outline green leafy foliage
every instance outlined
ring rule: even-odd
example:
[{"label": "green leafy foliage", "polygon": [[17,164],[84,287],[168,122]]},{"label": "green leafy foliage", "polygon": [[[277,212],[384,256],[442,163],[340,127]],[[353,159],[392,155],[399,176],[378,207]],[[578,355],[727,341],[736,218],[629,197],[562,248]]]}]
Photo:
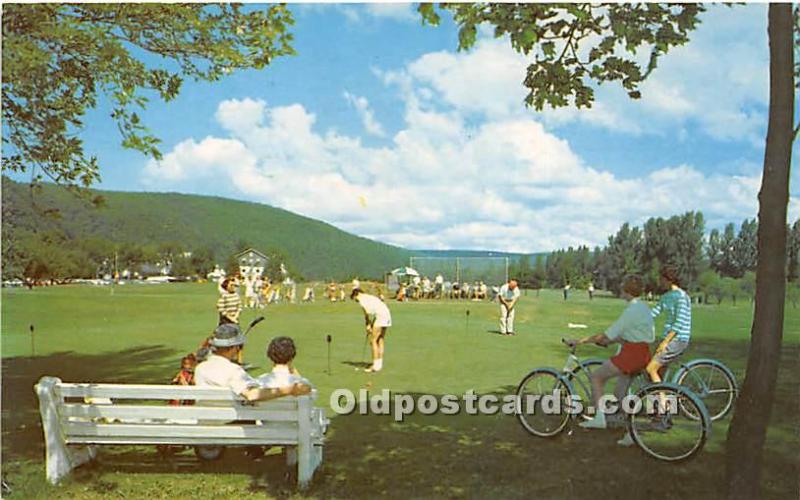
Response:
[{"label": "green leafy foliage", "polygon": [[788,232],[787,245],[788,243],[788,249],[787,253],[788,257],[787,279],[792,282],[800,281],[800,218],[795,221]]},{"label": "green leafy foliage", "polygon": [[[245,9],[236,4],[4,4],[2,14],[2,42],[3,171],[23,172],[38,169],[33,177],[38,181],[45,176],[57,183],[75,187],[89,187],[101,177],[96,157],[85,153],[80,135],[86,110],[96,107],[99,94],[104,94],[112,104],[111,116],[117,124],[124,147],[137,150],[156,159],[160,159],[159,141],[141,120],[140,113],[154,96],[168,102],[177,96],[185,79],[215,81],[237,70],[263,68],[277,57],[292,54],[292,35],[287,31],[293,20],[288,8],[281,5]],[[163,63],[157,66],[145,63],[142,53],[148,53]]]},{"label": "green leafy foliage", "polygon": [[[82,263],[66,265],[64,260],[51,260],[59,270],[53,277],[92,277],[113,272],[115,257],[117,270],[137,270],[144,264],[178,263],[181,276],[202,276],[216,264],[225,267],[230,256],[251,246],[274,258],[277,266],[282,261],[293,276],[314,279],[347,279],[356,276],[381,280],[385,271],[407,263],[412,252],[352,235],[325,223],[261,204],[190,195],[90,191],[106,198],[106,206],[95,210],[55,185],[42,183],[32,205],[29,186],[4,178],[2,183],[3,231],[3,279],[22,276],[33,256],[42,254],[40,261],[49,262],[50,252],[69,254],[68,258]],[[61,217],[55,218],[42,213],[56,208]],[[52,272],[42,279],[50,279]]]},{"label": "green leafy foliage", "polygon": [[[755,219],[745,219],[741,224],[738,235],[736,235],[734,224],[728,224],[721,235],[716,229],[710,233],[707,251],[711,267],[724,277],[740,278],[748,271],[755,271],[757,262],[757,236],[758,224]],[[789,261],[790,268],[792,256],[790,244]]]},{"label": "green leafy foliage", "polygon": [[[528,67],[524,82],[529,91],[525,103],[540,111],[547,105],[555,108],[564,106],[591,107],[595,93],[589,83],[619,82],[631,98],[641,97],[639,86],[657,66],[659,58],[673,47],[685,44],[689,39],[688,34],[699,24],[698,15],[706,9],[703,5],[687,3],[675,4],[591,4],[585,3],[563,4],[528,3],[524,4],[440,3],[439,8],[452,13],[454,21],[459,27],[459,50],[467,50],[475,44],[478,26],[485,23],[494,26],[494,37],[508,36],[512,47],[518,52],[533,56],[534,60]],[[432,4],[421,4],[418,9],[424,23],[438,25],[441,18]],[[640,62],[639,51],[647,53],[646,64]]]},{"label": "green leafy foliage", "polygon": [[704,297],[703,302],[708,304],[709,296],[715,297],[717,304],[720,304],[725,295],[725,287],[719,275],[714,270],[706,270],[699,276],[698,281],[699,288]]}]

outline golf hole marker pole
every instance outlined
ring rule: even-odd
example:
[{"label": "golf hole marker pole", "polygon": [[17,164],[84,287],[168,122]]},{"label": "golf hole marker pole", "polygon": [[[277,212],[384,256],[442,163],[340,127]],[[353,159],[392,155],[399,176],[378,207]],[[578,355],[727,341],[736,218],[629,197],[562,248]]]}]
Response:
[{"label": "golf hole marker pole", "polygon": [[470,311],[468,308],[465,312],[465,335],[468,334],[469,330],[469,323],[470,315]]},{"label": "golf hole marker pole", "polygon": [[328,370],[327,368],[328,375],[331,375],[331,349],[332,337],[329,333],[326,337],[327,349],[327,364]]},{"label": "golf hole marker pole", "polygon": [[31,352],[31,357],[35,356],[35,350],[34,333],[35,329],[33,324],[30,324],[29,328],[30,332]]}]

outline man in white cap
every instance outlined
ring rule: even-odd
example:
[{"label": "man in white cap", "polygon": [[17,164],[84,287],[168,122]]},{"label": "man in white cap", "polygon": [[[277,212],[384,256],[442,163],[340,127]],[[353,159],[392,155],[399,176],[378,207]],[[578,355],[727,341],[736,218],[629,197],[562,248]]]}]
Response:
[{"label": "man in white cap", "polygon": [[302,383],[297,383],[287,386],[270,388],[260,387],[258,382],[253,378],[235,361],[245,342],[246,338],[237,324],[222,324],[217,327],[210,341],[212,353],[206,360],[198,365],[195,370],[195,382],[197,386],[228,387],[235,393],[250,401],[262,401],[290,395],[297,396],[307,394],[311,391],[311,387]]}]

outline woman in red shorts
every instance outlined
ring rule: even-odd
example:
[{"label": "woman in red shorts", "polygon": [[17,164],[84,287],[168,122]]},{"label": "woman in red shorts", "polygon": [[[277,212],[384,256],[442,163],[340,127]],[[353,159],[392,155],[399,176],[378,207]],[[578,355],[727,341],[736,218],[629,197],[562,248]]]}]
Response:
[{"label": "woman in red shorts", "polygon": [[628,301],[628,305],[619,318],[603,333],[583,338],[567,341],[572,346],[588,343],[593,343],[604,346],[614,343],[621,343],[618,353],[605,362],[591,374],[592,392],[592,400],[596,413],[592,419],[580,424],[584,428],[606,428],[606,416],[598,405],[607,381],[617,376],[617,382],[614,393],[619,402],[626,395],[632,375],[644,369],[650,360],[650,345],[654,340],[654,325],[649,307],[637,299],[643,293],[643,281],[639,275],[627,275],[623,281],[622,290],[622,297]]}]

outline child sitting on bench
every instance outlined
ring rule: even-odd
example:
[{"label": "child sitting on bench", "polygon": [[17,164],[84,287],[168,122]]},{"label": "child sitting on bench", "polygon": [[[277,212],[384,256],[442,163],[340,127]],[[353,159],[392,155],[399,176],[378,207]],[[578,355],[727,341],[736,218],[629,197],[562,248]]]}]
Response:
[{"label": "child sitting on bench", "polygon": [[284,336],[280,336],[272,339],[267,348],[267,357],[272,361],[273,365],[272,371],[264,374],[256,379],[261,387],[266,388],[275,388],[289,386],[296,384],[303,384],[311,387],[311,383],[300,375],[299,371],[293,366],[293,361],[296,356],[296,348],[292,338]]}]

